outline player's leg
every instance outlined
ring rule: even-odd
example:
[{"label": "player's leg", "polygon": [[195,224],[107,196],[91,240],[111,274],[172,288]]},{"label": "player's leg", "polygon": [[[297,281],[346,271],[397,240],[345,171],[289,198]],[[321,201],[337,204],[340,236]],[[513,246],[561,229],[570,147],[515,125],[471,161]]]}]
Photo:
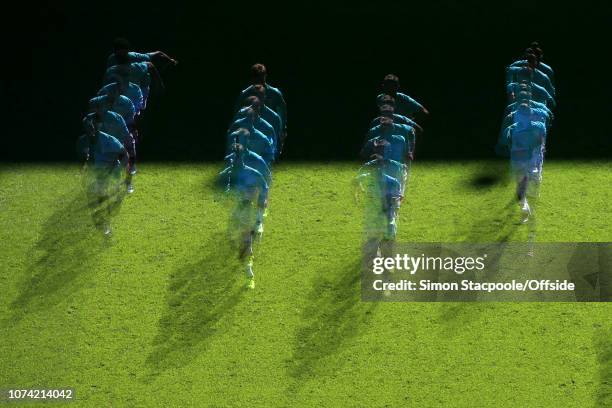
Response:
[{"label": "player's leg", "polygon": [[253,262],[254,258],[253,254],[254,228],[253,216],[254,210],[254,202],[257,197],[257,189],[251,186],[246,186],[240,190],[239,199],[239,224],[241,240],[239,254],[239,258],[246,262],[246,269],[247,287],[252,289],[255,285],[253,267]]},{"label": "player's leg", "polygon": [[397,214],[399,209],[400,197],[396,194],[391,193],[387,195],[386,200],[386,205],[385,212],[387,219],[387,226],[385,236],[385,240],[394,240],[396,236],[397,232]]},{"label": "player's leg", "polygon": [[511,150],[511,167],[517,184],[516,193],[517,198],[522,214],[521,222],[527,222],[531,213],[531,212],[527,198],[527,192],[529,185],[529,171],[531,167],[530,153],[523,150]]},{"label": "player's leg", "polygon": [[136,147],[137,143],[138,133],[137,129],[131,125],[129,135],[125,139],[123,143],[129,156],[127,168],[127,174],[125,184],[126,182],[127,191],[130,195],[134,190],[133,181],[133,177],[136,173]]},{"label": "player's leg", "polygon": [[521,172],[517,178],[517,195],[522,214],[522,221],[523,223],[527,222],[531,213],[531,209],[527,197],[527,192],[529,185],[529,175]]},{"label": "player's leg", "polygon": [[267,206],[268,199],[267,198],[267,191],[260,190],[259,192],[258,190],[257,205],[256,220],[254,229],[256,234],[260,236],[263,234],[263,221],[265,214]]},{"label": "player's leg", "polygon": [[112,235],[112,231],[110,223],[110,217],[106,208],[109,198],[109,193],[110,175],[107,169],[98,169],[95,180],[92,193],[93,199],[92,215],[95,225],[98,229],[102,230],[105,236],[109,237]]}]

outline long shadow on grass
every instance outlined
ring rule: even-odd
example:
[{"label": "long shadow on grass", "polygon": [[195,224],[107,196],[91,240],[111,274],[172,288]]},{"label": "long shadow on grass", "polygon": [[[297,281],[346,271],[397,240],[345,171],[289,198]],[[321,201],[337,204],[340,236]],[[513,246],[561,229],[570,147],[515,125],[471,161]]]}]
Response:
[{"label": "long shadow on grass", "polygon": [[327,272],[316,275],[318,280],[310,292],[307,301],[307,308],[302,312],[301,321],[305,323],[297,332],[295,340],[293,357],[289,367],[289,373],[294,378],[295,382],[289,386],[289,392],[293,394],[308,380],[316,376],[334,372],[338,367],[338,363],[331,363],[330,358],[340,350],[351,339],[357,336],[364,330],[372,316],[376,306],[376,302],[361,302],[361,265],[360,261],[356,261],[334,274]]},{"label": "long shadow on grass", "polygon": [[598,354],[599,372],[599,385],[596,396],[596,402],[595,407],[608,407],[612,406],[612,327],[609,326],[600,328],[595,334],[595,346]]},{"label": "long shadow on grass", "polygon": [[[487,208],[487,203],[484,203],[484,208],[478,213],[486,215],[467,226],[467,231],[459,231],[457,238],[466,243],[491,243],[495,242],[504,243],[509,242],[520,226],[516,218],[516,200],[512,197],[505,205],[492,213],[491,208]],[[440,304],[440,321],[444,325],[442,328],[446,336],[450,336],[468,326],[470,322],[477,320],[483,311],[498,307],[493,303],[479,303],[476,298],[473,302],[446,303]],[[490,266],[496,264],[501,259],[489,258],[487,262]],[[493,281],[495,276],[488,274],[487,280]]]},{"label": "long shadow on grass", "polygon": [[108,245],[101,233],[94,228],[90,209],[84,192],[76,191],[65,196],[62,200],[66,204],[60,207],[43,225],[40,238],[29,254],[29,263],[24,274],[24,279],[19,285],[18,295],[10,305],[12,315],[5,323],[16,323],[28,313],[47,310],[58,304],[68,296],[76,292],[83,282],[83,277],[89,273],[92,266],[92,261]]},{"label": "long shadow on grass", "polygon": [[144,380],[149,381],[166,369],[180,367],[190,363],[196,355],[205,350],[212,336],[228,324],[219,322],[225,317],[231,316],[232,309],[238,304],[245,290],[241,285],[244,276],[240,273],[243,269],[237,259],[235,250],[221,233],[207,249],[208,255],[199,261],[185,266],[172,273],[166,296],[166,308],[159,322],[158,334],[153,342],[153,350],[147,358],[146,363],[149,369],[148,377]]}]

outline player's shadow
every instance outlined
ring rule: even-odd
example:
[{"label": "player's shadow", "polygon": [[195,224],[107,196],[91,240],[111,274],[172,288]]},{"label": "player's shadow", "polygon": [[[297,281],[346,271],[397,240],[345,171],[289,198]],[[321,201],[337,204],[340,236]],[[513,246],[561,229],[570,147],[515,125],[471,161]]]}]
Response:
[{"label": "player's shadow", "polygon": [[[236,255],[236,250],[227,241],[224,235],[211,239],[211,244],[207,249],[208,255],[199,261],[182,267],[171,274],[166,296],[166,307],[158,324],[158,333],[153,342],[153,350],[148,356],[146,362],[149,369],[146,381],[152,380],[161,372],[170,368],[180,367],[192,362],[194,356],[206,349],[212,336],[227,326],[227,317],[231,315],[234,308],[239,302],[245,289],[241,286],[243,275],[239,273],[242,269]],[[223,324],[219,323],[224,318]]]},{"label": "player's shadow", "polygon": [[[488,209],[483,210],[481,214],[492,214],[467,225],[467,231],[458,231],[457,237],[459,241],[470,243],[504,243],[509,242],[519,228],[519,224],[515,221],[517,202],[512,197],[504,206],[493,212]],[[442,328],[446,335],[452,335],[463,328],[468,326],[470,321],[475,321],[485,310],[496,307],[496,304],[481,303],[475,298],[470,301],[442,303],[439,310],[440,320],[445,324]],[[489,270],[494,271],[504,252],[498,251],[495,256],[488,258],[487,263]],[[486,281],[495,281],[496,274],[488,272]]]},{"label": "player's shadow", "polygon": [[92,262],[108,244],[102,233],[95,229],[92,219],[92,212],[84,192],[71,192],[62,199],[66,204],[53,213],[45,222],[40,233],[40,238],[30,251],[23,280],[19,284],[17,296],[10,305],[11,315],[5,323],[16,322],[29,313],[48,310],[61,302],[81,287],[85,281],[85,276],[89,274]]},{"label": "player's shadow", "polygon": [[296,381],[288,387],[290,393],[294,393],[309,379],[322,374],[331,373],[337,369],[339,363],[333,363],[329,360],[349,341],[357,336],[364,330],[372,316],[377,303],[373,302],[361,302],[361,260],[356,260],[334,274],[330,274],[328,269],[324,273],[316,274],[318,280],[310,292],[307,301],[307,306],[301,315],[302,327],[298,329],[295,337],[293,357],[289,366],[289,374]]},{"label": "player's shadow", "polygon": [[466,180],[465,185],[467,188],[475,190],[483,190],[500,185],[504,185],[508,184],[510,180],[507,161],[496,160],[494,161],[487,162],[480,167]]}]

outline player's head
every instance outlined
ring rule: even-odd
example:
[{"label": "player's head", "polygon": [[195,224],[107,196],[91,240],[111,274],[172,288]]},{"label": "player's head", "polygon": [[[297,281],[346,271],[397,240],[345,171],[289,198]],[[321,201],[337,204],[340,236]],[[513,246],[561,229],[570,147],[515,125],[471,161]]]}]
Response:
[{"label": "player's head", "polygon": [[112,105],[112,100],[107,96],[105,99],[105,103],[96,103],[93,108],[92,112],[96,114],[96,116],[101,116],[109,110]]},{"label": "player's head", "polygon": [[110,91],[117,91],[121,92],[126,90],[128,83],[128,81],[121,75],[115,74],[109,77],[109,79],[111,83],[115,83],[118,85],[115,87],[111,87]]},{"label": "player's head", "polygon": [[536,69],[538,65],[538,57],[534,54],[527,54],[526,57],[527,63],[529,68],[534,69]]},{"label": "player's head", "polygon": [[258,115],[260,115],[261,111],[261,99],[256,96],[251,96],[248,98],[250,103],[248,106],[254,110],[257,114]]},{"label": "player's head", "polygon": [[520,102],[517,108],[518,111],[522,113],[528,112],[530,111],[530,107],[528,103],[529,102]]},{"label": "player's head", "polygon": [[251,66],[251,80],[252,84],[262,84],[262,85],[266,83],[267,75],[267,71],[266,67],[262,64],[261,63],[257,63]]},{"label": "player's head", "polygon": [[515,116],[515,121],[516,119],[518,123],[524,124],[522,125],[526,124],[531,121],[531,117],[532,111],[528,103],[524,102],[522,104],[521,102],[517,108],[517,113],[518,111],[519,115]]},{"label": "player's head", "polygon": [[391,131],[393,127],[393,119],[390,117],[382,117],[380,120],[381,131],[382,129],[383,133],[387,133]]},{"label": "player's head", "polygon": [[384,160],[385,148],[390,145],[390,141],[383,139],[385,138],[378,138],[378,139],[374,141],[373,150],[373,156],[381,156],[376,160]]},{"label": "player's head", "polygon": [[242,159],[245,152],[248,148],[250,137],[250,131],[245,128],[238,128],[232,135],[234,138],[234,142],[232,146],[233,147],[233,151],[239,159],[239,163],[237,164],[242,164]]},{"label": "player's head", "polygon": [[242,108],[248,107],[252,107],[256,104],[259,108],[261,104],[261,103],[260,99],[256,96],[252,95],[245,98],[244,99],[242,103]]},{"label": "player's head", "polygon": [[257,84],[251,88],[250,94],[259,98],[261,102],[265,101],[266,91],[265,85]]},{"label": "player's head", "polygon": [[389,74],[384,77],[382,85],[383,91],[388,94],[394,95],[398,90],[399,92],[400,85],[398,76],[393,74]]},{"label": "player's head", "polygon": [[528,80],[521,80],[518,87],[519,88],[519,92],[524,91],[531,92],[531,88],[530,81]]},{"label": "player's head", "polygon": [[258,114],[256,110],[252,107],[248,106],[250,107],[245,108],[244,113],[245,116],[244,117],[251,123],[252,123],[258,118]]},{"label": "player's head", "polygon": [[380,114],[382,117],[386,117],[393,118],[395,107],[389,104],[384,104],[379,107]]},{"label": "player's head", "polygon": [[395,98],[392,96],[388,94],[384,94],[378,101],[379,107],[381,107],[385,105],[389,105],[393,107],[395,107]]},{"label": "player's head", "polygon": [[123,64],[128,62],[128,56],[130,45],[128,41],[124,38],[115,38],[113,45],[115,57],[119,64]]},{"label": "player's head", "polygon": [[[240,157],[245,149],[243,144],[237,141],[238,142],[233,143],[232,146],[232,151],[237,155],[235,156]],[[237,135],[236,139],[239,140],[245,140],[243,139],[239,139]]]},{"label": "player's head", "polygon": [[537,41],[535,41],[530,44],[529,50],[533,53],[540,59],[543,57],[543,53],[542,49],[540,45]]},{"label": "player's head", "polygon": [[532,97],[531,92],[529,92],[525,90],[518,91],[517,98],[520,103],[527,102],[527,104]]}]

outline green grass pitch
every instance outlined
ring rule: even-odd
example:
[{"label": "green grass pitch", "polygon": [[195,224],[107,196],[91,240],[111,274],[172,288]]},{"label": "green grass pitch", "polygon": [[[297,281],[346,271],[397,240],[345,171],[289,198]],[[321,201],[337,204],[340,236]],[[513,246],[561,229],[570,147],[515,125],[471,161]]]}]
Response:
[{"label": "green grass pitch", "polygon": [[[243,290],[244,276],[226,239],[230,203],[209,187],[219,164],[197,165],[143,164],[135,180],[136,193],[126,198],[113,222],[114,236],[107,241],[93,228],[81,194],[79,168],[73,165],[4,165],[0,172],[0,388],[75,387],[75,407],[612,407],[612,304],[599,303],[369,303],[360,301],[359,272],[362,215],[351,182],[358,165],[353,163],[328,164],[281,164],[276,167],[265,233],[255,252],[256,289]],[[513,195],[513,184],[498,177],[505,169],[505,162],[446,163],[414,162],[407,195],[400,211],[398,241],[473,242],[526,239],[526,229],[514,223],[520,214],[503,209]],[[612,241],[610,162],[547,162],[538,207],[537,241]]]}]

